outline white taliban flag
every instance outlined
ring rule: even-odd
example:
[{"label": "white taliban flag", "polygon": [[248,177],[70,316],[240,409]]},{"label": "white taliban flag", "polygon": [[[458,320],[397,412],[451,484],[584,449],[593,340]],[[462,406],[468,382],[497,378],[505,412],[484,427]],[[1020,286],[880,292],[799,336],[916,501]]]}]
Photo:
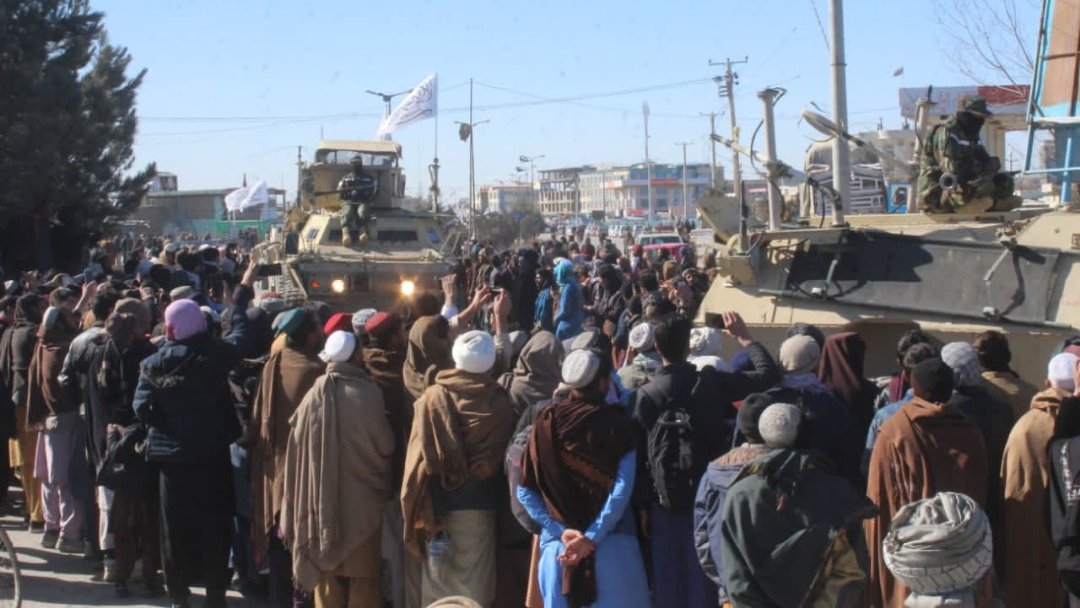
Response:
[{"label": "white taliban flag", "polygon": [[231,212],[240,211],[252,207],[260,205],[264,205],[269,202],[267,186],[266,181],[259,181],[251,187],[242,187],[229,193],[224,200],[226,209]]},{"label": "white taliban flag", "polygon": [[408,94],[389,116],[383,119],[376,133],[376,139],[383,139],[387,137],[398,129],[435,116],[437,112],[437,99],[438,95],[437,74],[433,74],[428,77]]}]

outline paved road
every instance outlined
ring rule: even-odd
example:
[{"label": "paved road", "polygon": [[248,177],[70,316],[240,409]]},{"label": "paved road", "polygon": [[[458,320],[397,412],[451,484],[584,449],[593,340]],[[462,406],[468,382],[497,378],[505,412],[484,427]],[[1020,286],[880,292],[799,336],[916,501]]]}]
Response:
[{"label": "paved road", "polygon": [[[143,595],[144,588],[141,583],[133,581],[130,585],[132,597],[118,600],[111,584],[100,582],[100,565],[83,559],[81,555],[70,555],[43,548],[40,543],[42,535],[30,534],[21,524],[21,519],[9,516],[0,520],[0,524],[7,530],[17,550],[22,576],[22,587],[23,607],[98,606],[161,607],[170,605],[166,596],[148,599]],[[239,594],[230,591],[229,606],[256,606],[261,604],[244,600]],[[202,588],[193,588],[191,606],[202,606]]]}]

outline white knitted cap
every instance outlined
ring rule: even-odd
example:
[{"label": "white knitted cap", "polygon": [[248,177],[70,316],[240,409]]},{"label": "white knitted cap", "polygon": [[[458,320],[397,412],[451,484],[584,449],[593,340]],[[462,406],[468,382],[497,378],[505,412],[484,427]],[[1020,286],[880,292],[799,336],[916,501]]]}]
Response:
[{"label": "white knitted cap", "polygon": [[801,416],[801,412],[797,406],[785,403],[774,403],[766,408],[759,418],[758,429],[766,446],[772,448],[789,448],[793,446],[797,438]]},{"label": "white knitted cap", "polygon": [[355,350],[356,344],[356,337],[350,332],[340,330],[332,332],[325,342],[323,350],[319,354],[319,358],[326,363],[335,362],[343,362],[349,360],[352,356]]},{"label": "white knitted cap", "polygon": [[366,323],[377,313],[377,309],[366,308],[357,311],[353,314],[351,322],[354,332],[358,334],[364,334],[365,332],[364,328]]},{"label": "white knitted cap", "polygon": [[629,332],[628,343],[630,347],[639,352],[645,352],[650,350],[654,347],[655,339],[653,326],[649,323],[640,323]]},{"label": "white knitted cap", "polygon": [[567,355],[562,366],[562,373],[563,383],[575,389],[581,389],[592,383],[600,367],[600,358],[594,353],[588,350],[576,350]]}]

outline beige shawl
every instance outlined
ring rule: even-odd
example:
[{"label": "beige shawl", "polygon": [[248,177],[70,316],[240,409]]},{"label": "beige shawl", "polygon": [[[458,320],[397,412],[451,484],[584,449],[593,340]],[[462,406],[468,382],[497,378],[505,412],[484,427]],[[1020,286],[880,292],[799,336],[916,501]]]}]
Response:
[{"label": "beige shawl", "polygon": [[293,578],[305,590],[312,591],[325,573],[334,570],[380,527],[385,506],[393,495],[391,461],[395,445],[395,437],[385,414],[381,391],[364,370],[348,362],[330,363],[326,373],[315,382],[290,420],[291,427],[284,465],[284,492],[281,507],[280,524],[285,542],[291,549]]}]

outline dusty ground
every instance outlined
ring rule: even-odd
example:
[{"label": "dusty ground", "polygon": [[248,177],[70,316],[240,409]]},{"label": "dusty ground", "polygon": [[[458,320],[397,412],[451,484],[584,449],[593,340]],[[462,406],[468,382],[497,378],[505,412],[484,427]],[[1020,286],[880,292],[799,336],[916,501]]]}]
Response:
[{"label": "dusty ground", "polygon": [[[8,515],[0,523],[7,531],[16,547],[22,575],[22,607],[61,606],[106,606],[161,607],[170,605],[167,597],[146,598],[141,582],[134,581],[130,584],[131,598],[117,599],[112,584],[100,582],[100,564],[82,559],[82,555],[68,555],[41,547],[41,535],[28,533],[20,520]],[[245,601],[239,594],[230,591],[229,600],[230,606],[260,606],[258,602]],[[202,605],[202,589],[193,586],[191,606],[196,608]]]}]

